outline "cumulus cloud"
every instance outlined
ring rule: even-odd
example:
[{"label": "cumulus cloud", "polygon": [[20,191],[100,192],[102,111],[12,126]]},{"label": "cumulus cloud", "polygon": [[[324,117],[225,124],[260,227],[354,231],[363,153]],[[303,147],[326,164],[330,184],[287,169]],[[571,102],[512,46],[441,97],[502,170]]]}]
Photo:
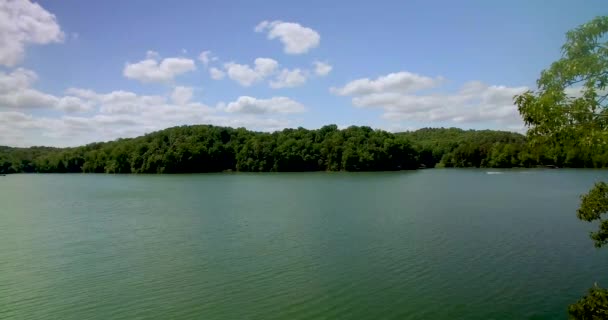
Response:
[{"label": "cumulus cloud", "polygon": [[241,85],[247,87],[261,81],[276,72],[279,65],[277,61],[269,58],[257,58],[254,62],[254,66],[252,67],[248,65],[239,64],[232,62],[226,63],[224,67],[229,78],[235,81]]},{"label": "cumulus cloud", "polygon": [[209,64],[212,58],[211,53],[212,52],[207,50],[200,53],[199,58],[198,56],[199,61],[201,61],[205,67]]},{"label": "cumulus cloud", "polygon": [[24,122],[32,119],[32,116],[24,114],[24,113],[13,111],[7,111],[3,112],[0,112],[0,123],[4,124],[8,124],[12,122],[19,123],[24,123]]},{"label": "cumulus cloud", "polygon": [[192,99],[193,93],[193,88],[190,87],[178,86],[176,87],[175,87],[171,95],[171,98],[173,102],[179,105],[183,105],[187,103]]},{"label": "cumulus cloud", "polygon": [[57,97],[31,89],[21,89],[20,91],[8,92],[0,95],[0,106],[7,108],[11,108],[16,109],[21,108],[25,109],[42,108],[52,108],[56,105],[58,101]]},{"label": "cumulus cloud", "polygon": [[19,68],[8,74],[0,71],[0,93],[5,93],[22,89],[27,88],[37,80],[38,78],[37,74],[33,71],[21,68]]},{"label": "cumulus cloud", "polygon": [[269,83],[271,88],[287,88],[296,87],[302,85],[306,82],[307,78],[305,72],[297,68],[292,70],[284,69],[277,75],[276,79]]},{"label": "cumulus cloud", "polygon": [[151,50],[148,50],[146,53],[146,59],[148,59],[159,60],[161,57],[159,53],[155,51]]},{"label": "cumulus cloud", "polygon": [[0,109],[54,109],[71,112],[87,111],[91,109],[91,105],[86,103],[75,97],[68,96],[60,97],[42,92],[32,88],[31,87],[38,77],[35,72],[23,68],[19,68],[9,73],[0,72]]},{"label": "cumulus cloud", "polygon": [[148,51],[146,59],[132,64],[127,62],[123,70],[123,75],[128,78],[140,81],[144,83],[164,83],[172,81],[176,76],[195,70],[196,68],[194,61],[187,58],[173,57],[160,60],[157,53],[153,51]]},{"label": "cumulus cloud", "polygon": [[288,54],[303,54],[314,48],[319,46],[320,42],[320,36],[318,32],[312,29],[293,22],[285,22],[277,20],[275,21],[262,21],[254,28],[255,32],[266,32],[269,40],[278,39],[284,44],[284,52]]},{"label": "cumulus cloud", "polygon": [[0,111],[0,145],[21,146],[41,145],[64,146],[72,146],[81,145],[92,142],[113,140],[119,138],[135,137],[154,131],[174,126],[200,124],[211,124],[220,126],[243,127],[260,131],[273,131],[292,126],[290,120],[284,117],[261,116],[254,114],[240,114],[236,116],[228,114],[219,114],[204,108],[200,105],[190,104],[184,106],[168,105],[145,110],[136,115],[126,114],[96,114],[88,117],[63,115],[59,117],[39,116],[33,116],[19,111]]},{"label": "cumulus cloud", "polygon": [[213,119],[218,110],[200,103],[191,101],[191,88],[183,87],[176,87],[169,97],[141,95],[132,92],[120,90],[104,93],[98,93],[90,89],[72,88],[65,91],[72,97],[95,107],[96,113],[90,116],[33,117],[24,113],[10,114],[12,118],[19,117],[19,124],[11,125],[17,130],[23,129],[25,134],[31,134],[38,128],[42,132],[30,139],[37,141],[45,141],[40,135],[52,138],[49,143],[57,145],[72,145],[95,141],[113,139],[120,137],[130,137],[176,125],[200,123],[205,123]]},{"label": "cumulus cloud", "polygon": [[420,75],[404,71],[393,73],[371,80],[368,78],[363,78],[352,81],[340,88],[331,88],[330,91],[335,94],[344,96],[351,95],[363,95],[375,93],[384,93],[391,92],[406,93],[418,91],[435,87],[442,83],[443,79],[442,77],[438,77],[434,78]]},{"label": "cumulus cloud", "polygon": [[504,129],[520,129],[522,124],[519,114],[513,103],[513,97],[527,90],[527,87],[513,87],[489,85],[476,81],[465,83],[456,93],[431,93],[423,94],[419,91],[435,87],[441,83],[441,78],[431,78],[403,72],[380,77],[375,80],[363,79],[356,80],[347,84],[341,88],[331,88],[334,94],[352,96],[352,102],[355,107],[366,108],[378,108],[383,111],[382,118],[392,121],[447,122],[467,124],[483,122],[491,122]]},{"label": "cumulus cloud", "polygon": [[210,77],[214,80],[222,80],[225,76],[226,75],[225,72],[217,68],[213,67],[212,66],[209,70]]},{"label": "cumulus cloud", "polygon": [[[97,107],[100,113],[109,114],[135,114],[157,108],[166,108],[168,103],[166,97],[155,95],[141,95],[131,92],[122,90],[118,90],[107,93],[98,93],[87,89],[73,88],[69,88],[66,93],[80,98]],[[176,93],[174,89],[172,96]]]},{"label": "cumulus cloud", "polygon": [[[6,94],[14,94],[14,90],[21,92],[28,88],[36,78],[35,73],[27,70],[14,71],[13,81],[6,81],[11,74],[0,74],[0,141],[0,145],[24,146],[37,145],[72,146],[98,141],[112,140],[117,138],[132,137],[178,125],[208,124],[237,127],[246,127],[253,130],[268,131],[290,127],[291,121],[287,116],[291,114],[305,111],[304,106],[288,98],[282,97],[275,97],[268,99],[259,99],[251,97],[242,97],[227,105],[223,104],[216,107],[210,107],[193,99],[193,88],[178,86],[166,95],[142,95],[129,91],[119,90],[103,93],[81,88],[70,88],[65,91],[65,96],[60,97],[39,92],[37,94],[40,101],[35,103],[22,99],[18,105],[14,103],[7,107],[3,102]],[[41,103],[50,108],[49,112],[39,113],[31,108],[39,108]],[[76,110],[80,111],[86,108],[88,112],[77,116],[65,113]],[[30,108],[23,108],[26,101]]]},{"label": "cumulus cloud", "polygon": [[58,24],[55,16],[47,11],[38,4],[25,0],[16,0],[12,1],[0,1],[0,65],[12,67],[21,62],[25,54],[25,47],[30,44],[46,44],[64,41],[65,35]]},{"label": "cumulus cloud", "polygon": [[306,111],[306,109],[303,104],[286,97],[273,97],[269,99],[259,99],[247,96],[241,96],[236,101],[228,103],[223,109],[227,112],[232,113],[257,114],[263,114],[276,113],[281,114],[300,113]]},{"label": "cumulus cloud", "polygon": [[254,60],[255,67],[255,71],[261,75],[263,77],[269,76],[270,75],[275,72],[275,71],[278,67],[278,62],[272,59],[268,58],[258,58]]},{"label": "cumulus cloud", "polygon": [[57,109],[67,112],[78,112],[89,111],[93,109],[93,104],[88,101],[83,100],[77,97],[69,96],[65,96],[58,99],[56,106]]},{"label": "cumulus cloud", "polygon": [[325,76],[329,74],[332,71],[333,67],[329,64],[325,62],[315,61],[313,63],[314,67],[314,71],[317,76]]}]

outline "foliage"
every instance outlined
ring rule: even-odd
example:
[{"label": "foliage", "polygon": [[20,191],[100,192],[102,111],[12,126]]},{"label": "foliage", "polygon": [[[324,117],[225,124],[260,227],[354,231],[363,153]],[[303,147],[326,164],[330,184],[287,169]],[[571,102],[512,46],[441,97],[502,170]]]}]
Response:
[{"label": "foliage", "polygon": [[480,131],[451,128],[429,128],[394,134],[380,130],[354,126],[341,130],[335,125],[327,125],[317,130],[287,129],[272,133],[253,132],[240,128],[236,129],[203,125],[170,128],[132,139],[125,139],[73,148],[49,148],[43,147],[21,148],[0,147],[0,173],[32,172],[141,173],[186,173],[232,171],[268,172],[293,171],[367,171],[392,170],[440,167],[487,167],[502,168],[550,165],[564,167],[608,167],[608,152],[593,155],[581,153],[574,149],[539,147],[530,147],[523,135],[511,132],[485,130]]},{"label": "foliage", "polygon": [[52,148],[0,148],[0,173],[29,172],[80,172],[103,173],[161,173],[216,172],[230,170],[262,172],[277,171],[337,171],[341,170],[360,171],[414,169],[418,167],[417,153],[410,141],[403,137],[367,127],[351,127],[339,131],[336,125],[326,126],[318,130],[290,129],[272,133],[253,132],[241,128],[237,129],[204,125],[170,128],[133,139],[121,139],[111,142],[90,144],[82,147],[58,149]]},{"label": "foliage", "polygon": [[[566,42],[562,48],[562,58],[552,64],[548,69],[543,71],[537,83],[538,92],[529,91],[514,98],[525,123],[529,126],[528,136],[535,145],[549,144],[556,148],[568,150],[566,161],[570,163],[577,163],[581,161],[602,161],[606,156],[605,150],[608,139],[608,93],[606,89],[608,82],[608,42],[605,37],[608,32],[608,17],[602,16],[582,25],[566,34]],[[608,184],[598,182],[590,192],[582,197],[582,202],[577,214],[578,218],[585,221],[599,221],[599,231],[590,233],[596,247],[600,247],[608,242],[608,222],[600,217],[608,211]],[[569,307],[569,313],[572,319],[608,319],[608,292],[596,286],[590,290],[588,295]],[[576,153],[583,155],[583,159],[579,159]]]},{"label": "foliage", "polygon": [[608,211],[608,185],[604,182],[599,182],[585,195],[582,198],[581,205],[577,212],[577,215],[579,219],[590,222],[592,221],[599,220],[600,222],[599,231],[591,233],[591,237],[594,241],[596,247],[600,247],[604,245],[608,244],[608,220],[603,220],[601,215],[605,215]]},{"label": "foliage", "polygon": [[409,139],[416,145],[420,163],[427,167],[477,167],[500,168],[547,166],[570,167],[585,167],[600,168],[608,166],[608,148],[594,154],[582,153],[576,148],[567,148],[557,145],[544,145],[536,146],[528,144],[526,139],[523,135],[511,132],[486,130],[465,130],[454,128],[425,128],[413,132],[397,133]]},{"label": "foliage", "polygon": [[608,136],[608,104],[606,86],[608,82],[608,43],[604,36],[608,30],[608,17],[598,17],[567,33],[566,37],[567,41],[562,47],[563,57],[542,72],[537,82],[538,92],[529,91],[516,97],[515,101],[524,120],[529,127],[528,135],[537,143],[550,143],[573,146],[590,151],[594,151],[596,147],[605,147]]},{"label": "foliage", "polygon": [[568,313],[572,319],[589,320],[599,320],[608,319],[608,290],[598,287],[596,283],[595,287],[590,288],[588,294],[580,299],[577,303],[573,304],[568,307]]}]

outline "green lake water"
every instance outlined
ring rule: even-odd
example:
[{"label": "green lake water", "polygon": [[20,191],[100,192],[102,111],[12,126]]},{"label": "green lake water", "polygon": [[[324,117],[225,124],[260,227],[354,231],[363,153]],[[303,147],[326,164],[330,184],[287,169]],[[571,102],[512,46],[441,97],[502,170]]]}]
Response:
[{"label": "green lake water", "polygon": [[608,288],[608,249],[595,249],[588,235],[594,226],[577,220],[575,213],[581,195],[597,181],[608,180],[608,170],[514,170],[438,169],[407,172],[154,175],[19,174],[0,177],[0,319],[432,319],[567,319],[566,308],[596,282]]}]

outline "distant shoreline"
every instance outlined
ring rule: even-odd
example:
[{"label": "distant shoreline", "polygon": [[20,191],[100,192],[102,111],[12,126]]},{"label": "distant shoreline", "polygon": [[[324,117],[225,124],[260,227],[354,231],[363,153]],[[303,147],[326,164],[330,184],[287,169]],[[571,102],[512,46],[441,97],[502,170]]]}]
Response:
[{"label": "distant shoreline", "polygon": [[110,173],[78,172],[22,172],[6,174],[0,174],[0,177],[6,177],[16,175],[92,175],[109,176],[113,175],[126,176],[168,176],[191,175],[263,175],[286,174],[309,174],[313,173],[322,174],[367,174],[376,173],[380,174],[403,173],[409,172],[410,173],[430,170],[435,171],[447,170],[452,171],[470,171],[472,170],[487,174],[499,174],[518,171],[523,172],[558,171],[569,171],[573,170],[592,171],[608,171],[608,168],[558,168],[561,170],[556,170],[551,168],[539,167],[533,167],[527,168],[523,167],[503,168],[488,168],[466,167],[450,167],[448,168],[435,168],[421,169],[403,170],[381,171],[297,171],[265,172],[235,171],[209,172],[193,172],[171,173]]},{"label": "distant shoreline", "polygon": [[170,128],[135,138],[89,144],[81,147],[67,148],[36,147],[24,148],[0,147],[0,174],[24,173],[195,173],[235,171],[242,172],[296,172],[337,171],[360,172],[392,171],[447,167],[468,168],[527,168],[546,167],[595,168],[608,167],[608,149],[602,154],[585,154],[579,150],[548,146],[530,146],[523,135],[511,132],[487,130],[465,130],[454,128],[426,128],[408,132],[392,133],[367,127],[353,126],[339,130],[337,125],[328,125],[316,130],[290,129],[269,133],[252,131],[241,128],[220,127],[208,125],[195,125]]}]

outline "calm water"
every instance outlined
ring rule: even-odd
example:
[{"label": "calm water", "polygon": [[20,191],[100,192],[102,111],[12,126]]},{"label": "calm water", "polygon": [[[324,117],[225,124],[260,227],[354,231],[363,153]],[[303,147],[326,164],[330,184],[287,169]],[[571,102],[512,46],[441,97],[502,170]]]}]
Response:
[{"label": "calm water", "polygon": [[579,198],[598,179],[608,180],[608,171],[578,170],[512,170],[497,174],[465,169],[386,173],[220,174],[194,175],[12,175],[0,178],[0,319],[416,319],[566,319],[566,307],[596,281],[608,287],[608,249],[596,250],[587,235],[593,226],[576,220],[575,213]]}]

